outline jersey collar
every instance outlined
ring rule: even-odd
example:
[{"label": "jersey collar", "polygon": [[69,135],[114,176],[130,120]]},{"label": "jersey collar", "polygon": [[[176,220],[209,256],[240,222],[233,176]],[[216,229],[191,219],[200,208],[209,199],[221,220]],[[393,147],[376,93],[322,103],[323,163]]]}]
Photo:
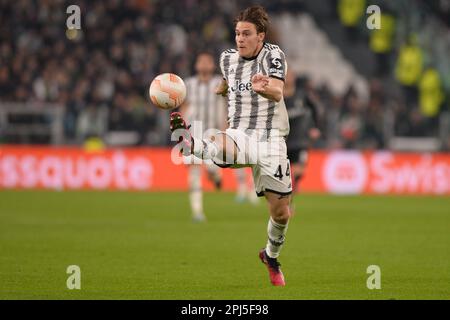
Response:
[{"label": "jersey collar", "polygon": [[263,41],[263,45],[256,55],[252,57],[248,58],[244,57],[240,57],[243,59],[247,61],[251,61],[257,58],[264,47],[266,43],[264,42]]}]

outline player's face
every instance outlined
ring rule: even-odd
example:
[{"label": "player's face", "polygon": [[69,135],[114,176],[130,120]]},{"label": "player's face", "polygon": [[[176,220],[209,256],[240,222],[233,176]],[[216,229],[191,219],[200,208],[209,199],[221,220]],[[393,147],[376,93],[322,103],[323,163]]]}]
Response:
[{"label": "player's face", "polygon": [[212,56],[208,54],[202,54],[197,57],[195,68],[197,73],[202,74],[211,74],[214,72],[215,68],[215,64]]},{"label": "player's face", "polygon": [[236,46],[240,56],[247,58],[250,58],[256,55],[261,47],[262,47],[265,34],[264,32],[258,33],[255,24],[249,22],[241,21],[236,24],[235,35]]}]

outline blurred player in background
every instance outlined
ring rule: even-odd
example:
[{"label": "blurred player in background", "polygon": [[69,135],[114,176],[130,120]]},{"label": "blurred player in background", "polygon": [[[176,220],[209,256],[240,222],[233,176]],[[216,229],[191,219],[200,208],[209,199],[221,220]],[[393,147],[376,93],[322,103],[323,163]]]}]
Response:
[{"label": "blurred player in background", "polygon": [[[186,100],[180,108],[180,112],[191,125],[195,121],[201,122],[203,131],[210,129],[224,130],[226,123],[226,107],[225,100],[221,97],[216,95],[214,91],[221,81],[221,77],[215,74],[216,68],[212,54],[206,52],[202,52],[196,57],[195,67],[196,75],[185,80],[187,91]],[[200,222],[206,219],[203,211],[202,178],[202,164],[194,164],[194,157],[187,157],[184,162],[189,164],[188,182],[189,184],[189,198],[194,222]],[[221,175],[220,168],[210,162],[208,163],[202,162],[205,164],[209,180],[214,183],[216,189],[221,189],[222,180]]]},{"label": "blurred player in background", "polygon": [[255,191],[254,186],[252,179],[247,179],[248,173],[246,168],[238,168],[234,170],[237,181],[237,193],[235,198],[236,202],[241,203],[248,201],[253,204],[259,204],[259,199]]},{"label": "blurred player in background", "polygon": [[[285,286],[285,280],[277,259],[284,243],[290,216],[290,196],[292,192],[292,183],[285,139],[289,132],[288,114],[283,99],[283,90],[287,67],[285,55],[277,45],[266,43],[265,39],[269,23],[268,14],[262,6],[252,6],[239,13],[235,20],[235,39],[237,48],[224,51],[219,58],[223,79],[215,93],[228,97],[228,118],[229,128],[224,132],[219,132],[210,139],[199,139],[191,134],[185,121],[180,114],[175,112],[171,114],[171,130],[184,129],[181,144],[183,153],[192,154],[201,159],[212,159],[218,166],[235,168],[248,166],[252,168],[255,187],[258,195],[266,197],[269,207],[270,216],[267,228],[268,238],[265,248],[259,251],[259,259],[268,267],[270,282],[276,286]],[[245,236],[236,234],[237,238],[242,236],[244,242]]]},{"label": "blurred player in background", "polygon": [[[191,125],[194,121],[200,121],[202,125],[202,131],[204,132],[209,129],[216,129],[221,132],[227,128],[226,113],[226,102],[224,98],[215,94],[215,90],[222,81],[222,76],[214,74],[216,67],[213,55],[207,52],[202,52],[197,56],[195,64],[196,75],[186,79],[187,94],[185,103],[180,107],[180,111]],[[194,222],[200,222],[205,221],[206,217],[203,210],[202,175],[202,164],[195,164],[194,157],[189,157],[185,159],[189,166],[188,180],[190,192],[189,197]],[[238,186],[236,200],[241,203],[248,198],[251,202],[255,202],[256,195],[253,188],[247,184],[247,176],[245,168],[237,170],[236,175]],[[202,162],[206,168],[208,179],[215,184],[216,189],[221,189],[222,183],[221,169],[211,161]]]},{"label": "blurred player in background", "polygon": [[[300,81],[292,71],[288,71],[286,77],[284,95],[285,102],[289,117],[290,132],[287,140],[288,156],[291,162],[291,167],[293,178],[293,190],[294,194],[298,190],[299,184],[304,175],[308,159],[308,150],[314,141],[320,137],[321,133],[319,129],[319,115],[321,114],[319,108],[319,99],[315,96],[310,80]],[[294,205],[291,203],[291,209],[294,210]]]}]

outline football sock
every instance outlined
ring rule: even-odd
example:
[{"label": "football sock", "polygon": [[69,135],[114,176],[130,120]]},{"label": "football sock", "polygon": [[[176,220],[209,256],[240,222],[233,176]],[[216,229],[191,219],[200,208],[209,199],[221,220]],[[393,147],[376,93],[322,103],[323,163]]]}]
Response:
[{"label": "football sock", "polygon": [[256,192],[254,183],[253,179],[250,179],[250,181],[248,185],[247,186],[248,193],[248,197],[251,203],[254,204],[258,204],[259,202],[259,197],[258,197]]},{"label": "football sock", "polygon": [[203,217],[203,210],[201,178],[201,166],[189,166],[189,183],[190,191],[189,196],[191,208],[192,213],[194,217]]},{"label": "football sock", "polygon": [[237,196],[240,198],[244,199],[246,195],[247,190],[246,179],[246,175],[245,168],[239,168],[241,169],[236,169],[235,172],[237,180],[237,185],[238,183],[237,190]]},{"label": "football sock", "polygon": [[285,240],[285,236],[288,228],[288,224],[281,224],[276,222],[270,217],[268,224],[267,230],[268,234],[268,239],[266,247],[266,251],[267,255],[271,258],[277,258],[279,255],[283,244]]},{"label": "football sock", "polygon": [[208,166],[207,169],[210,179],[214,183],[216,188],[219,189],[221,188],[221,184],[222,180],[219,170],[219,168],[215,165],[210,165],[212,166]]},{"label": "football sock", "polygon": [[193,217],[202,217],[204,216],[203,212],[202,199],[202,193],[201,189],[196,191],[191,191],[189,195],[192,213]]}]

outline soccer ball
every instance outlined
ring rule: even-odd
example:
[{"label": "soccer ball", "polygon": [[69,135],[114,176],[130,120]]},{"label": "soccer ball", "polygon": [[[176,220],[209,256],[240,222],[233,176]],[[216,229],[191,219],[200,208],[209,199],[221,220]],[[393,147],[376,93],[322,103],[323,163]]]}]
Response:
[{"label": "soccer ball", "polygon": [[154,105],[162,109],[168,110],[173,109],[179,106],[184,102],[186,95],[186,87],[183,80],[178,76],[174,74],[170,73],[165,73],[157,76],[152,82],[149,89],[149,95],[151,100]]}]

